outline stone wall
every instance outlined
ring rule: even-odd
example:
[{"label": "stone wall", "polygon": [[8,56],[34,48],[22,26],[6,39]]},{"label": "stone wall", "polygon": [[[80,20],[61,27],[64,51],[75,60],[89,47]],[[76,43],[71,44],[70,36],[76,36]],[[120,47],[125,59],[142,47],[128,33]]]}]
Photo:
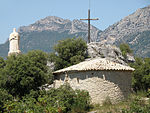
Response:
[{"label": "stone wall", "polygon": [[[116,103],[122,100],[127,97],[130,92],[131,86],[131,72],[129,71],[87,71],[85,72],[81,72],[67,73],[68,77],[68,81],[72,88],[74,89],[78,89],[87,90],[89,93],[92,99],[92,103],[102,104],[106,99],[107,98],[109,98],[110,99],[112,103]],[[64,84],[66,79],[65,74],[59,74],[61,75],[56,75],[57,80],[55,80],[55,88],[58,88],[59,86]]]}]

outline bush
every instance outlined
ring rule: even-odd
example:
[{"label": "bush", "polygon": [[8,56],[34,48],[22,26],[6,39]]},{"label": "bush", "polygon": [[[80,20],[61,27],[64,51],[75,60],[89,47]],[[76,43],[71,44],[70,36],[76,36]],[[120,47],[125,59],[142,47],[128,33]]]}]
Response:
[{"label": "bush", "polygon": [[[7,102],[7,104],[5,104],[5,111],[10,112],[24,112],[29,113],[33,112],[37,113],[41,112],[58,113],[67,113],[71,112],[80,113],[84,113],[89,110],[90,102],[90,97],[88,93],[89,92],[77,90],[73,90],[70,86],[66,85],[64,85],[57,89],[52,89],[48,91],[44,91],[44,90],[40,92],[38,97],[37,99],[32,96],[31,97],[29,96],[24,97],[22,100],[12,101]],[[35,95],[35,93],[31,92],[33,93],[28,95]]]},{"label": "bush", "polygon": [[132,53],[133,52],[130,48],[128,44],[123,43],[121,44],[120,45],[120,49],[122,53],[122,54],[124,57],[125,59],[127,57],[127,53]]},{"label": "bush", "polygon": [[128,109],[122,109],[122,113],[149,113],[150,107],[150,101],[147,105],[144,101],[145,100],[143,100],[138,97],[136,97],[130,105]]},{"label": "bush", "polygon": [[75,90],[75,94],[76,94],[74,98],[74,102],[71,107],[72,111],[72,112],[77,113],[85,113],[85,111],[88,111],[90,107],[90,97],[88,92],[84,90]]}]

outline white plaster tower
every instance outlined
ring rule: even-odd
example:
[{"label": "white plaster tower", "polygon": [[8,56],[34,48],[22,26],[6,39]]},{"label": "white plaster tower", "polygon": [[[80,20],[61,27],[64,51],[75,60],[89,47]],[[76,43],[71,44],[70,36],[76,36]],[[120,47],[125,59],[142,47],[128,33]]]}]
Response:
[{"label": "white plaster tower", "polygon": [[20,37],[19,33],[16,32],[16,28],[14,28],[12,33],[10,34],[9,39],[9,43],[10,41],[9,45],[9,49],[8,56],[12,54],[17,54],[21,53],[20,48],[19,50],[19,45]]}]

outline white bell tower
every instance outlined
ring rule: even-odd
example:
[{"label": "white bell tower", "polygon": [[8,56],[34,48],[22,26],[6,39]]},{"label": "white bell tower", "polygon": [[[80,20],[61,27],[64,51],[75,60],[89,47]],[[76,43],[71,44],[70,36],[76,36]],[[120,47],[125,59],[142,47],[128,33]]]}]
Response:
[{"label": "white bell tower", "polygon": [[14,28],[12,33],[10,34],[9,39],[9,49],[8,56],[10,56],[12,54],[17,54],[21,53],[20,48],[19,50],[19,45],[20,37],[19,33],[16,32],[16,28]]}]

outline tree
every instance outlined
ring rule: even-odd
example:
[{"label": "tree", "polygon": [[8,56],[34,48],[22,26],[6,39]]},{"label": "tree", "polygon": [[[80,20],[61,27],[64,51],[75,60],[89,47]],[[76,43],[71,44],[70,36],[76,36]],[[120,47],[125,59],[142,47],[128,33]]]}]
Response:
[{"label": "tree", "polygon": [[51,75],[52,74],[48,73],[47,61],[47,57],[46,53],[36,50],[38,51],[31,51],[26,54],[14,55],[9,56],[6,61],[6,64],[3,70],[3,76],[0,76],[1,77],[0,80],[1,85],[0,86],[9,91],[7,92],[11,94],[14,96],[19,96],[19,97],[23,96],[27,94],[32,90],[39,90],[39,87],[49,82],[51,80],[49,79]]},{"label": "tree", "polygon": [[130,48],[128,44],[124,43],[120,44],[120,49],[122,53],[122,55],[126,58],[127,57],[127,53],[129,53],[129,54],[133,52]]},{"label": "tree", "polygon": [[6,65],[6,64],[3,58],[1,56],[0,58],[0,89],[1,87],[1,78],[3,75],[4,66]]},{"label": "tree", "polygon": [[61,69],[67,67],[78,63],[82,61],[86,58],[86,52],[85,52],[87,48],[86,42],[83,39],[79,38],[67,38],[69,39],[62,40],[58,42],[59,43],[55,45],[54,48],[54,52],[50,54],[49,61],[50,59],[50,61],[55,63],[55,70]]},{"label": "tree", "polygon": [[131,67],[135,68],[135,72],[134,70],[133,75],[132,85],[135,91],[140,90],[142,90],[147,91],[150,87],[150,58],[143,58],[145,59],[140,58],[136,58],[135,61],[136,62],[130,65]]},{"label": "tree", "polygon": [[4,68],[5,64],[5,62],[3,58],[1,56],[0,58],[0,69],[3,68]]},{"label": "tree", "polygon": [[0,88],[0,112],[4,112],[4,108],[5,110],[4,106],[5,102],[7,102],[9,100],[13,100],[13,99],[12,95],[8,94],[8,92],[4,89]]}]

